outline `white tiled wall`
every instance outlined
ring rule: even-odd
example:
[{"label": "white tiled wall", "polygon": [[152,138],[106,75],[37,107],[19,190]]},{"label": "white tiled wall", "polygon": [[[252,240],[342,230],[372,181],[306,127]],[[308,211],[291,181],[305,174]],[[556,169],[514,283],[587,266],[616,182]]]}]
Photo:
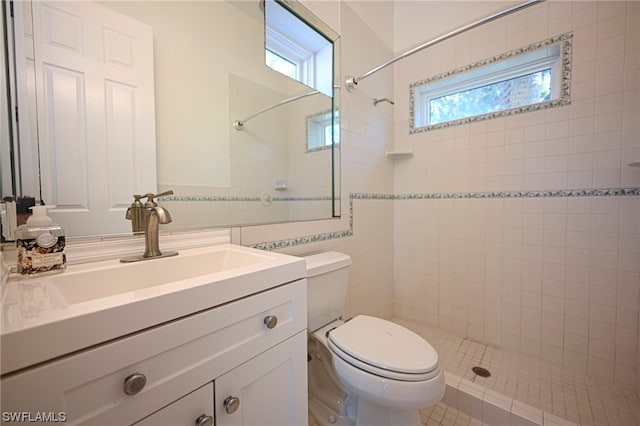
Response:
[{"label": "white tiled wall", "polygon": [[[461,35],[395,65],[395,145],[414,151],[414,158],[395,164],[395,193],[470,192],[640,187],[640,169],[626,166],[640,155],[640,2],[562,2],[550,1]],[[395,201],[395,312],[399,317],[427,322],[462,335],[586,373],[593,378],[633,385],[638,361],[638,303],[640,280],[640,197],[601,197],[502,198],[492,199],[405,200]],[[408,135],[408,87],[411,82],[568,31],[574,31],[572,102],[570,106],[412,135]],[[396,21],[399,13],[428,13],[428,2],[411,2],[411,9],[396,11]]]}]

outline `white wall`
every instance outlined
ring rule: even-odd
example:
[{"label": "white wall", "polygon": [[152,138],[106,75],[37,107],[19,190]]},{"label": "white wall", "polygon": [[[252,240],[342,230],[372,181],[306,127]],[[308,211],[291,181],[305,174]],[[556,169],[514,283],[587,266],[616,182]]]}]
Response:
[{"label": "white wall", "polygon": [[[395,194],[458,193],[640,187],[640,171],[625,165],[640,156],[639,101],[640,97],[639,2],[588,2],[550,1],[461,35],[395,65],[395,144],[414,151],[414,158],[395,164]],[[640,198],[628,196],[572,197],[400,200],[395,202],[395,313],[400,317],[427,322],[464,336],[582,372],[599,379],[633,385],[638,361],[638,301],[640,282]],[[574,31],[572,105],[408,136],[409,83],[568,31]],[[428,23],[435,2],[400,3],[395,11],[396,25],[422,15]],[[446,6],[454,11],[465,6],[454,1]]]}]

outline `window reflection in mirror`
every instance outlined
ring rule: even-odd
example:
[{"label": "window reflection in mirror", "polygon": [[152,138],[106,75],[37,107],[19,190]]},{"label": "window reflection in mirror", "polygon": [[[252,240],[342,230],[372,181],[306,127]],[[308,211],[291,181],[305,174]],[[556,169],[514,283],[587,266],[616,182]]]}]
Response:
[{"label": "window reflection in mirror", "polygon": [[[307,147],[306,151],[309,152],[330,148],[332,145],[339,146],[339,125],[334,126],[334,121],[332,115],[332,111],[324,111],[324,112],[310,116],[306,118]],[[336,110],[335,122],[339,124],[339,114]]]},{"label": "window reflection in mirror", "polygon": [[265,62],[267,66],[317,90],[331,97],[333,96],[333,43],[321,33],[309,25],[297,15],[275,0],[265,0]]}]

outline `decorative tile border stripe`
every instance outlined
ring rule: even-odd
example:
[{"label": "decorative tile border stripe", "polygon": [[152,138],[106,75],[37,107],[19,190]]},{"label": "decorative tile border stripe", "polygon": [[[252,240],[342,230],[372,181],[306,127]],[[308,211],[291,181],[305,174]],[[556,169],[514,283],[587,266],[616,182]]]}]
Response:
[{"label": "decorative tile border stripe", "polygon": [[349,230],[339,231],[312,235],[283,240],[259,243],[253,245],[249,245],[249,247],[264,250],[275,250],[299,245],[319,242],[339,238],[349,237],[353,235],[353,232],[350,228]]},{"label": "decorative tile border stripe", "polygon": [[397,196],[392,194],[387,194],[367,193],[351,193],[350,196],[350,200],[356,199],[377,200],[392,200],[396,199]]},{"label": "decorative tile border stripe", "polygon": [[604,189],[582,189],[560,190],[526,191],[507,191],[485,192],[451,193],[431,193],[399,194],[393,196],[395,200],[420,199],[474,199],[497,198],[555,198],[578,197],[622,196],[640,196],[640,188],[606,188]]},{"label": "decorative tile border stripe", "polygon": [[[161,201],[176,202],[182,201],[185,202],[261,202],[261,196],[190,196],[186,196],[174,196],[164,197]],[[332,201],[332,196],[304,196],[300,197],[294,196],[281,196],[283,197],[274,196],[270,199],[273,201]]]},{"label": "decorative tile border stripe", "polygon": [[564,190],[518,191],[475,192],[461,193],[425,193],[403,194],[353,193],[349,194],[348,230],[317,234],[281,240],[265,242],[249,245],[249,247],[265,250],[274,250],[333,239],[353,236],[353,225],[354,217],[353,200],[416,200],[439,199],[494,199],[517,198],[546,198],[583,197],[630,196],[640,196],[640,187],[625,188],[579,189]]},{"label": "decorative tile border stripe", "polygon": [[[562,197],[583,197],[606,196],[640,196],[640,188],[632,187],[627,188],[581,189],[524,191],[506,191],[472,192],[430,193],[391,194],[371,193],[350,193],[349,200],[398,200],[421,199],[462,199],[507,198],[539,198]],[[188,202],[261,202],[260,197],[252,196],[173,196],[165,197],[162,201],[177,202],[181,201]],[[331,196],[318,196],[302,197],[292,196],[290,197],[273,197],[271,201],[332,201]]]}]

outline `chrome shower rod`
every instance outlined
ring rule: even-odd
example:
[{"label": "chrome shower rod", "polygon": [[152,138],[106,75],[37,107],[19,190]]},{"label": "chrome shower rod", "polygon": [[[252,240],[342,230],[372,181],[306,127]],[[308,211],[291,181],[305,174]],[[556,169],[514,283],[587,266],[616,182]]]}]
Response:
[{"label": "chrome shower rod", "polygon": [[484,17],[480,19],[467,24],[459,28],[437,37],[409,50],[406,52],[357,77],[347,77],[346,82],[346,87],[349,92],[355,90],[357,84],[362,80],[396,62],[422,50],[437,44],[450,38],[487,23],[510,14],[516,12],[533,5],[544,2],[546,0],[528,0],[524,2]]},{"label": "chrome shower rod", "polygon": [[237,120],[233,122],[233,127],[237,130],[244,130],[244,124],[251,119],[268,111],[291,102],[310,96],[320,93],[317,89],[313,91],[309,92],[296,96],[286,99],[268,107],[261,110],[248,117],[243,120]]}]

